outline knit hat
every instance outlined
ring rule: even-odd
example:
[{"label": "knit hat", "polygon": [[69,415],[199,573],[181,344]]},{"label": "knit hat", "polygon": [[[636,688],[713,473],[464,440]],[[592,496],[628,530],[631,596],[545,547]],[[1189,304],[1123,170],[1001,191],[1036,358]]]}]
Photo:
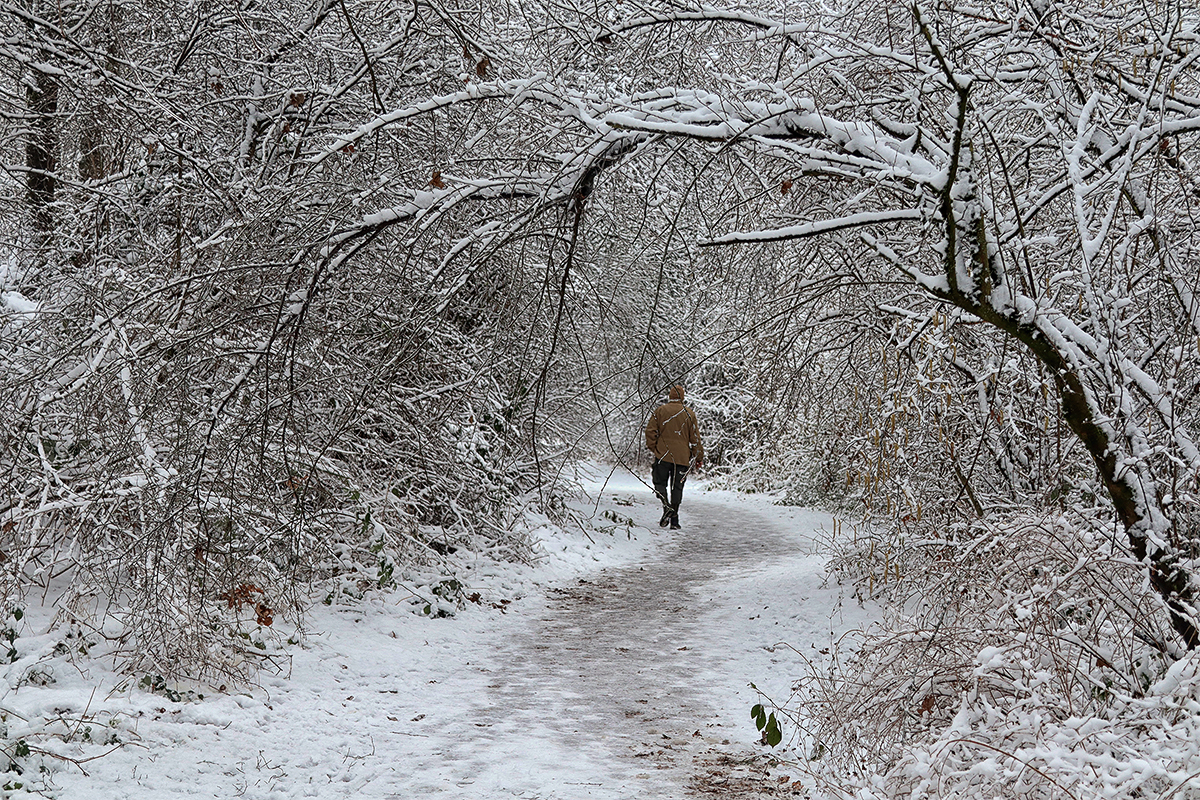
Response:
[{"label": "knit hat", "polygon": [[677,400],[681,402],[684,400],[684,386],[677,384],[672,386],[669,392],[669,400]]}]

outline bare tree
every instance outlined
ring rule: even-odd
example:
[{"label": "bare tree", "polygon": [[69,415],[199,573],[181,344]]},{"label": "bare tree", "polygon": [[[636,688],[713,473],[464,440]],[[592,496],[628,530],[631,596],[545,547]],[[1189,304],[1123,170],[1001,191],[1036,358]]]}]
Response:
[{"label": "bare tree", "polygon": [[[549,330],[565,330],[544,277],[562,255],[559,221],[495,247],[452,232],[474,215],[469,203],[424,222],[421,203],[444,190],[442,152],[462,136],[440,124],[356,136],[359,120],[495,72],[505,48],[479,32],[492,11],[480,6],[478,19],[437,6],[316,1],[296,7],[155,3],[4,7],[5,26],[21,33],[0,45],[6,115],[23,122],[22,137],[2,144],[6,169],[21,180],[6,189],[4,297],[0,353],[4,357],[1,522],[5,598],[14,603],[33,585],[67,586],[58,604],[67,623],[90,626],[105,613],[124,623],[119,639],[129,670],[241,675],[263,660],[262,641],[275,617],[296,617],[318,584],[331,599],[396,582],[399,564],[439,559],[454,540],[509,558],[528,557],[521,519],[538,488],[539,459],[555,444],[532,430],[530,362],[557,364]],[[389,213],[416,226],[405,232],[379,222]],[[542,511],[555,513],[555,492],[547,489]],[[535,390],[556,396],[556,377]]]},{"label": "bare tree", "polygon": [[[722,195],[705,197],[709,219],[730,218],[701,244],[716,246],[833,238],[856,266],[852,284],[884,284],[899,277],[918,291],[896,299],[895,313],[927,327],[939,314],[984,324],[1032,358],[1055,393],[1063,421],[1091,459],[1136,558],[1143,561],[1176,631],[1188,649],[1199,643],[1192,607],[1195,589],[1187,564],[1194,546],[1194,496],[1199,462],[1188,398],[1196,376],[1196,311],[1190,151],[1199,119],[1192,101],[1195,18],[1186,7],[1170,4],[1116,17],[1099,7],[1068,15],[1056,6],[1021,9],[998,6],[961,14],[914,9],[906,16],[865,8],[845,22],[818,20],[795,24],[733,11],[671,8],[594,31],[598,45],[643,31],[741,27],[757,38],[753,65],[770,64],[771,73],[724,79],[721,90],[672,88],[558,100],[565,92],[510,87],[511,96],[540,101],[599,141],[648,150],[676,140],[697,142],[710,180],[731,165]],[[809,204],[780,208],[779,195],[802,194]],[[787,224],[753,230],[757,218]],[[761,57],[771,43],[778,58]]]}]

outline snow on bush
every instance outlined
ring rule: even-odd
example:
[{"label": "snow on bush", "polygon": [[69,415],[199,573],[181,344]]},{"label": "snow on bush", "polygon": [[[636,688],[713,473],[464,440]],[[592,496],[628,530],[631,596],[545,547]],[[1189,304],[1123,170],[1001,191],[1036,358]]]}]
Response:
[{"label": "snow on bush", "polygon": [[787,713],[802,732],[795,750],[827,796],[843,798],[1080,798],[1187,797],[1200,788],[1200,657],[1171,645],[1158,597],[1144,581],[1142,567],[1123,553],[1120,533],[1090,517],[1063,515],[1043,518],[1028,516],[962,526],[937,536],[928,528],[904,540],[868,529],[845,537],[831,566],[839,579],[853,582],[861,593],[888,602],[880,623],[842,639],[829,666],[812,668],[799,682]]}]

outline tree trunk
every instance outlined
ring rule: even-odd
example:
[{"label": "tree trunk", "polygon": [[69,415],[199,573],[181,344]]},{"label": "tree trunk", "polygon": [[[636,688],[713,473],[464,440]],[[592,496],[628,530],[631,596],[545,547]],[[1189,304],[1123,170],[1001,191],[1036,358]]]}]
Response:
[{"label": "tree trunk", "polygon": [[48,74],[35,70],[26,83],[26,94],[31,117],[26,144],[26,162],[27,172],[26,199],[30,210],[35,250],[41,250],[47,245],[54,228],[54,205],[56,190],[55,171],[57,167],[58,134],[56,114],[58,107],[58,82]]},{"label": "tree trunk", "polygon": [[1200,645],[1200,632],[1189,610],[1195,607],[1196,593],[1189,573],[1179,562],[1178,554],[1168,548],[1151,547],[1147,529],[1147,509],[1142,505],[1154,499],[1145,497],[1141,503],[1129,472],[1120,470],[1119,448],[1113,447],[1106,431],[1097,423],[1092,406],[1088,402],[1082,377],[1035,326],[1012,319],[985,303],[976,302],[958,292],[949,292],[943,298],[998,328],[1024,344],[1035,356],[1050,368],[1062,397],[1061,412],[1066,423],[1091,456],[1126,533],[1131,551],[1136,558],[1147,566],[1151,584],[1167,606],[1172,627],[1190,651]]}]

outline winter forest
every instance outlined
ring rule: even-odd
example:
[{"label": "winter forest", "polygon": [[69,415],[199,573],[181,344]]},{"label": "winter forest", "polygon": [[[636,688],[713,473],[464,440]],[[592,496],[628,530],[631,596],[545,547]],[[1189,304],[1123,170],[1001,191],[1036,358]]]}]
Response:
[{"label": "winter forest", "polygon": [[[53,790],[54,776],[97,768],[126,734],[85,707],[33,713],[18,700],[71,674],[107,669],[166,707],[260,683],[280,670],[311,610],[403,602],[427,629],[482,603],[449,554],[525,564],[550,529],[630,541],[633,520],[579,503],[578,464],[646,477],[645,416],[679,382],[703,424],[709,486],[829,513],[821,570],[871,621],[833,642],[829,660],[782,664],[793,693],[760,698],[761,757],[790,765],[795,796],[819,798],[1180,798],[1200,796],[1200,19],[1192,3],[1094,0],[916,1],[465,0],[5,0],[0,5],[0,646],[7,677],[0,700],[3,796],[89,797]],[[110,728],[108,741],[80,741],[83,723]]]}]

